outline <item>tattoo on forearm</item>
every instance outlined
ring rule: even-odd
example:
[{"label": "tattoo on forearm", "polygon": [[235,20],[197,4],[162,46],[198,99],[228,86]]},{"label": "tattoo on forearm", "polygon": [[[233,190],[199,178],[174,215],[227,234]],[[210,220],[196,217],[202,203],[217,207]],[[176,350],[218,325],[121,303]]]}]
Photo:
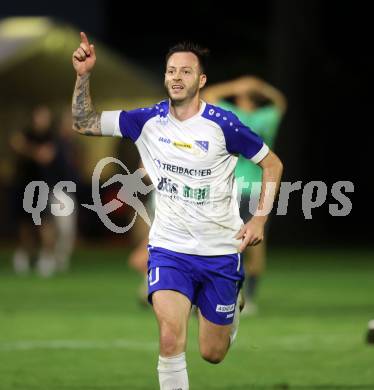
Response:
[{"label": "tattoo on forearm", "polygon": [[72,105],[73,125],[74,129],[81,133],[87,135],[101,135],[101,130],[100,115],[94,109],[90,95],[89,84],[89,74],[84,76],[78,77],[75,87],[73,97]]}]

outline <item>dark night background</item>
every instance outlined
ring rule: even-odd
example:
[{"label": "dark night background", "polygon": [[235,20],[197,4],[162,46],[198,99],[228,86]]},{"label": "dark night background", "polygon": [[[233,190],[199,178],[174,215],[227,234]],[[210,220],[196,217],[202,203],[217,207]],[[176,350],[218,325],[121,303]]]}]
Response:
[{"label": "dark night background", "polygon": [[[369,85],[373,68],[370,13],[358,2],[289,1],[269,0],[258,2],[245,2],[247,6],[201,2],[197,5],[189,2],[175,3],[141,4],[129,6],[128,2],[97,1],[77,2],[18,1],[16,6],[9,3],[1,4],[0,17],[19,15],[47,15],[72,24],[88,33],[92,39],[101,41],[127,58],[150,70],[162,83],[163,71],[163,58],[168,47],[181,40],[193,40],[212,49],[208,77],[210,82],[221,81],[245,74],[255,74],[266,79],[282,90],[288,98],[289,107],[281,128],[274,151],[284,160],[285,170],[283,180],[308,182],[312,180],[323,180],[330,190],[333,183],[340,180],[353,181],[355,192],[348,195],[354,205],[348,217],[333,217],[328,214],[328,203],[313,211],[313,220],[305,220],[301,210],[301,190],[291,195],[287,216],[273,217],[271,228],[271,243],[322,244],[371,244],[371,229],[365,228],[365,222],[370,220],[372,206],[370,184],[372,179],[371,140],[372,125],[370,119],[372,100]],[[331,196],[330,203],[337,203]]]}]

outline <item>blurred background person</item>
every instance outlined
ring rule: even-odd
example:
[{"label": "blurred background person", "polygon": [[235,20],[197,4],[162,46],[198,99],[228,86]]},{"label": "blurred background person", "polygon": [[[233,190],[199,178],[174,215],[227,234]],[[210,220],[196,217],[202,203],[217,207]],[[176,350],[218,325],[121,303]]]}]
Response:
[{"label": "blurred background person", "polygon": [[[61,175],[60,180],[69,180],[74,182],[77,186],[78,193],[82,180],[79,168],[80,162],[82,158],[82,150],[78,146],[77,142],[73,139],[72,128],[72,119],[70,107],[61,114],[58,126],[58,131],[56,139],[58,145],[57,149],[59,153],[59,172],[55,174]],[[77,198],[74,192],[70,192],[69,196],[73,201],[75,205],[74,210],[71,214],[64,216],[53,216],[56,232],[55,254],[56,266],[57,270],[61,272],[66,272],[70,267],[70,261],[74,246],[77,234],[77,211],[78,207]]]},{"label": "blurred background person", "polygon": [[[260,78],[251,76],[244,76],[237,79],[216,84],[206,87],[203,93],[203,98],[208,102],[219,106],[234,113],[241,121],[259,135],[269,147],[273,148],[280,123],[287,107],[287,100],[282,92]],[[240,155],[234,172],[239,184],[240,214],[245,224],[251,219],[258,202],[261,189],[262,170],[255,164]],[[243,310],[242,314],[253,314],[258,310],[254,300],[259,280],[265,269],[266,257],[266,237],[259,245],[247,247],[244,254],[246,279],[244,285],[244,292],[246,300],[246,304]],[[252,202],[250,207],[251,197]]]},{"label": "blurred background person", "polygon": [[[72,237],[75,231],[74,222],[68,222],[70,217],[54,217],[51,213],[50,203],[58,203],[52,195],[52,190],[56,183],[62,180],[67,180],[71,177],[71,173],[66,152],[68,147],[58,136],[52,120],[51,110],[46,105],[41,105],[34,108],[31,115],[31,125],[12,135],[10,139],[10,144],[17,156],[13,187],[14,191],[13,197],[14,212],[18,225],[18,245],[12,259],[14,271],[19,274],[28,273],[33,264],[33,259],[36,258],[36,272],[43,277],[48,277],[52,275],[58,270],[66,269],[72,248]],[[42,222],[40,226],[34,224],[31,215],[25,212],[23,208],[23,197],[26,186],[33,181],[44,181],[49,186],[48,204],[45,210],[41,213]]]}]

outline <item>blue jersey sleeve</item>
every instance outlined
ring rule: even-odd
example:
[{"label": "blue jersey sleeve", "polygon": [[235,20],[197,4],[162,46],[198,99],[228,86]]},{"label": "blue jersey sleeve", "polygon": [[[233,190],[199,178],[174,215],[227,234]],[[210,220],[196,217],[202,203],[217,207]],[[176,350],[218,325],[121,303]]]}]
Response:
[{"label": "blue jersey sleeve", "polygon": [[231,112],[212,105],[207,105],[203,116],[217,123],[221,128],[225,138],[227,151],[231,154],[240,154],[246,158],[250,159],[254,162],[257,163],[263,159],[269,151],[269,149],[260,137],[252,131],[249,127],[244,125],[238,118],[236,115]]},{"label": "blue jersey sleeve", "polygon": [[121,111],[119,118],[119,125],[120,131],[123,137],[130,139],[134,142],[138,139],[146,122],[154,116],[157,115],[157,111],[151,107],[149,108],[141,108],[129,111]]}]

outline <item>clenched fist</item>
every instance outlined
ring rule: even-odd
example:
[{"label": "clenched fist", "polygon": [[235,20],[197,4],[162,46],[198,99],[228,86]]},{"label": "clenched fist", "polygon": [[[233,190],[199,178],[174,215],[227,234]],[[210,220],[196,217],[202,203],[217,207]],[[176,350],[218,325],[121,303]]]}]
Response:
[{"label": "clenched fist", "polygon": [[81,41],[80,45],[78,49],[74,51],[72,58],[74,68],[79,76],[82,76],[87,74],[91,71],[94,66],[96,61],[96,57],[94,45],[90,44],[86,35],[84,32],[80,32]]}]

